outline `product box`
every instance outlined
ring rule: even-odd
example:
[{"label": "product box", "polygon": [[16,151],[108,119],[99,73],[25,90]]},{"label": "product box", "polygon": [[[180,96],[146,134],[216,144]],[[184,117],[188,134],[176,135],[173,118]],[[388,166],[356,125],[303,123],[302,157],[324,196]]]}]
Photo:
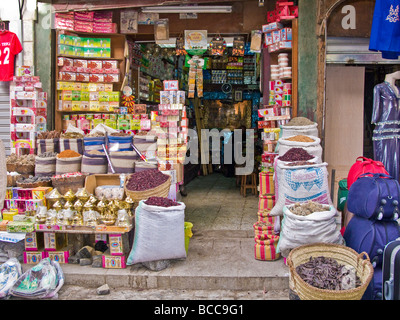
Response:
[{"label": "product box", "polygon": [[117,269],[126,268],[126,258],[124,255],[120,256],[110,255],[104,255],[103,254],[102,259],[103,268],[108,268]]},{"label": "product box", "polygon": [[265,25],[262,25],[262,32],[265,33],[271,32],[275,30],[282,29],[283,27],[283,25],[281,23],[277,22],[273,22]]},{"label": "product box", "polygon": [[4,211],[3,210],[2,215],[3,220],[13,221],[14,216],[18,214],[18,212],[16,211]]},{"label": "product box", "polygon": [[61,233],[49,232],[44,232],[44,245],[45,251],[59,251],[64,247],[67,245],[67,239],[66,234]]},{"label": "product box", "polygon": [[280,41],[279,44],[279,49],[291,49],[292,47],[292,41]]},{"label": "product box", "polygon": [[26,234],[25,241],[25,250],[28,251],[38,251],[43,249],[44,247],[44,240],[43,233],[41,232],[30,232]]},{"label": "product box", "polygon": [[23,262],[26,264],[36,264],[40,262],[42,260],[46,258],[47,258],[48,254],[46,251],[40,250],[42,251],[24,251],[23,256]]},{"label": "product box", "polygon": [[94,174],[86,177],[85,184],[85,189],[91,194],[95,194],[95,191],[96,187],[104,185],[110,185],[121,186],[120,178],[120,174]]},{"label": "product box", "polygon": [[163,84],[164,91],[172,91],[170,90],[177,91],[179,88],[179,81],[177,80],[165,80],[164,79]]},{"label": "product box", "polygon": [[55,261],[61,264],[67,264],[69,259],[69,257],[73,255],[73,249],[72,245],[70,245],[58,251],[49,251],[47,254],[51,261]]},{"label": "product box", "polygon": [[274,30],[276,31],[272,31],[271,36],[272,34],[272,41],[273,43],[277,43],[281,41],[282,40],[281,37],[281,31],[279,30]]},{"label": "product box", "polygon": [[292,39],[292,28],[284,28],[282,29],[281,30],[281,40],[284,41],[291,41]]},{"label": "product box", "polygon": [[34,225],[32,222],[20,221],[10,221],[7,225],[7,232],[24,232],[22,233],[33,232],[34,230]]},{"label": "product box", "polygon": [[109,242],[110,254],[113,256],[120,256],[124,254],[123,248],[122,235],[120,234],[110,234],[109,237]]}]

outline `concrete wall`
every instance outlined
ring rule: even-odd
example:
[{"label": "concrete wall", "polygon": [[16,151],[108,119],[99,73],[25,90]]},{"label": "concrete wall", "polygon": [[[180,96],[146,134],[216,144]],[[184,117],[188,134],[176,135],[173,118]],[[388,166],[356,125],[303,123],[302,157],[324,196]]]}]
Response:
[{"label": "concrete wall", "polygon": [[316,121],[317,100],[318,58],[318,40],[316,35],[317,15],[317,0],[299,0],[298,39],[298,51],[299,55],[298,60],[298,116],[303,116]]}]

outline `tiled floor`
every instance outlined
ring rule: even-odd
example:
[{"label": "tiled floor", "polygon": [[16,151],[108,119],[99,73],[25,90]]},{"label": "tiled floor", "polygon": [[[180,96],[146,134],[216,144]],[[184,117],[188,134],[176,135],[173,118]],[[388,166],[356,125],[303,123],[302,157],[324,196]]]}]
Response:
[{"label": "tiled floor", "polygon": [[193,223],[193,232],[196,234],[204,234],[216,236],[221,235],[225,236],[228,231],[231,237],[253,237],[253,225],[257,220],[258,195],[253,195],[249,189],[246,197],[241,196],[239,186],[236,186],[236,178],[228,178],[218,173],[214,173],[206,176],[200,176],[191,181],[186,187],[188,195],[181,200],[186,204],[186,215],[185,220]]}]

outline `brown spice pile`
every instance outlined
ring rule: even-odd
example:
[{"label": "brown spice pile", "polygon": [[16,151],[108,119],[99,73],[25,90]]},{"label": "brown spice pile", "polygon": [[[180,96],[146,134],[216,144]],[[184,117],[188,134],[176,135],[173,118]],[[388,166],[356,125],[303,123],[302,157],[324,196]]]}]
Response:
[{"label": "brown spice pile", "polygon": [[56,156],[59,158],[64,158],[79,157],[80,155],[80,154],[73,150],[68,150],[70,149],[66,150],[65,150],[61,152]]},{"label": "brown spice pile", "polygon": [[288,138],[285,139],[289,141],[306,142],[315,142],[315,140],[307,136],[303,135],[298,135]]}]

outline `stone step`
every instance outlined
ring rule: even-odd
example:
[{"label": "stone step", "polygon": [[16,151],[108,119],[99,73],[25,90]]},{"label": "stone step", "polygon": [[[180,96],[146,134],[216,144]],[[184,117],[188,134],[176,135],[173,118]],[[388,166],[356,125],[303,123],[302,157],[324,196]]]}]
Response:
[{"label": "stone step", "polygon": [[82,266],[71,264],[62,265],[66,285],[76,285],[91,288],[96,288],[104,284],[108,284],[112,288],[179,290],[223,290],[267,292],[273,290],[287,290],[289,286],[289,271],[282,258],[275,261],[259,261],[254,258],[254,239],[249,237],[217,237],[213,238],[208,236],[194,235],[190,241],[187,259],[173,261],[168,268],[158,271],[152,271],[140,264],[121,269],[112,269],[94,268],[90,266]]}]

